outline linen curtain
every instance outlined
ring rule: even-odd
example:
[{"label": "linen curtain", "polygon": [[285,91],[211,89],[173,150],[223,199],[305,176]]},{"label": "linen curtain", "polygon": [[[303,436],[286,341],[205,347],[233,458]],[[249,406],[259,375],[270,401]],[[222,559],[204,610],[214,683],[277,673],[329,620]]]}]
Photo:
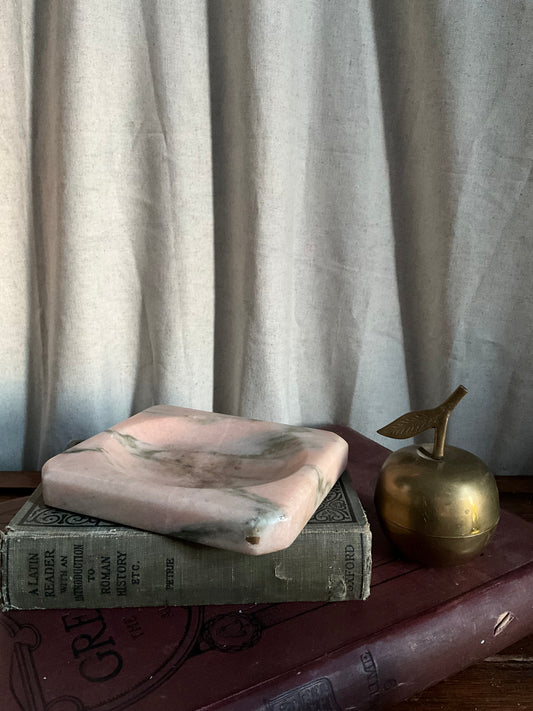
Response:
[{"label": "linen curtain", "polygon": [[450,419],[449,442],[478,453],[497,474],[531,474],[533,412],[531,246],[533,5],[529,1],[462,0],[210,0],[7,0],[0,6],[0,293],[2,332],[0,343],[0,469],[37,468],[74,438],[85,438],[150,405],[165,403],[303,425],[345,423],[394,449],[402,444],[379,437],[374,431],[407,410],[434,407],[462,382],[470,391]]}]

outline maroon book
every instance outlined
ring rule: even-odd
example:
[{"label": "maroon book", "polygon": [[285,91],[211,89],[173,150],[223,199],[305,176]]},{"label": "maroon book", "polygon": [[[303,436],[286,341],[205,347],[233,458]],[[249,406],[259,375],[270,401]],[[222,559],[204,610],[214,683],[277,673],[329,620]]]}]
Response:
[{"label": "maroon book", "polygon": [[478,559],[455,568],[431,569],[399,559],[382,534],[374,513],[372,499],[377,475],[388,450],[346,428],[335,428],[350,444],[349,469],[373,530],[373,569],[371,595],[366,601],[331,603],[289,603],[264,605],[83,610],[13,611],[0,615],[0,706],[3,711],[169,711],[219,711],[327,711],[379,709],[387,707],[496,652],[533,631],[533,526],[505,511],[489,545]]}]

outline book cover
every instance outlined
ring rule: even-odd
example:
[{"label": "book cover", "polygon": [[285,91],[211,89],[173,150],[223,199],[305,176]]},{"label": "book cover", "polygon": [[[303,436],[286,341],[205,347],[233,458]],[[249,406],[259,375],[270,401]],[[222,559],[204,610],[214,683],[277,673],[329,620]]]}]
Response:
[{"label": "book cover", "polygon": [[43,503],[40,487],[9,524],[2,540],[2,609],[20,609],[154,606],[363,599],[368,596],[371,570],[371,535],[369,525],[349,476],[345,474],[337,482],[293,544],[283,550],[259,556],[249,556],[123,526],[83,515],[48,507]]},{"label": "book cover", "polygon": [[456,568],[438,569],[422,567],[399,559],[382,535],[371,504],[378,471],[388,451],[346,428],[335,428],[350,444],[349,471],[373,529],[373,570],[370,596],[366,601],[114,609],[23,611],[14,610],[0,615],[0,695],[3,711],[37,710],[56,711],[120,711],[165,711],[171,707],[184,711],[347,711],[385,708],[502,649],[533,631],[533,526],[504,511],[495,534],[481,557]]}]

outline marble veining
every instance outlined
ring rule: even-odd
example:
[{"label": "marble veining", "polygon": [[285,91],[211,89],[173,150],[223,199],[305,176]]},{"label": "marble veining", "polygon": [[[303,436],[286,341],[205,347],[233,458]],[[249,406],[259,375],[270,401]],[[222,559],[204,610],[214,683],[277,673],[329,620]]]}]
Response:
[{"label": "marble veining", "polygon": [[164,405],[150,408],[72,447],[48,461],[43,468],[43,497],[48,505],[214,546],[256,555],[274,551],[291,544],[346,467],[347,443],[335,433]]}]

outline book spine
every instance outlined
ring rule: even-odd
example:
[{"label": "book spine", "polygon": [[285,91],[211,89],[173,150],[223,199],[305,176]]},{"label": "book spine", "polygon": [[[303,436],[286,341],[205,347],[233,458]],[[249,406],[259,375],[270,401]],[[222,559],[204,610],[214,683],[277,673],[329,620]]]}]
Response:
[{"label": "book spine", "polygon": [[130,529],[111,529],[105,532],[44,532],[34,533],[9,531],[2,537],[2,609],[29,609],[222,604],[241,604],[253,602],[316,601],[352,600],[367,597],[369,589],[371,553],[370,531],[354,525],[332,528],[322,526],[306,529],[290,547],[282,551],[261,556],[251,556],[212,548]]},{"label": "book spine", "polygon": [[527,564],[514,573],[495,580],[490,586],[481,587],[440,607],[404,622],[393,625],[350,648],[346,647],[253,688],[219,702],[203,706],[197,711],[280,711],[287,708],[309,711],[324,708],[340,711],[372,711],[389,707],[420,693],[425,689],[498,652],[533,632],[533,601],[531,597],[531,582],[533,578],[533,564]]}]

